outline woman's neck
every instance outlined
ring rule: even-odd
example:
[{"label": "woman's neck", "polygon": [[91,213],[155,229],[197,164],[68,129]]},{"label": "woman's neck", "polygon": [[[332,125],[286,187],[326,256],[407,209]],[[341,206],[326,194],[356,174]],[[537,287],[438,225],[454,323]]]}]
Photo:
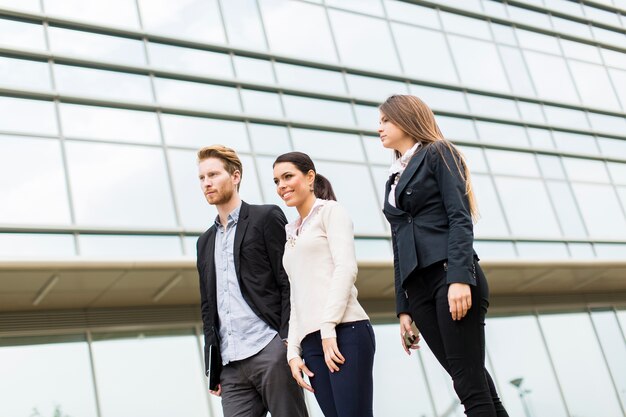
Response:
[{"label": "woman's neck", "polygon": [[311,193],[309,197],[300,205],[296,207],[302,221],[309,214],[316,200],[314,193]]},{"label": "woman's neck", "polygon": [[400,153],[400,156],[404,156],[417,142],[411,139],[398,144],[398,146],[395,150]]}]

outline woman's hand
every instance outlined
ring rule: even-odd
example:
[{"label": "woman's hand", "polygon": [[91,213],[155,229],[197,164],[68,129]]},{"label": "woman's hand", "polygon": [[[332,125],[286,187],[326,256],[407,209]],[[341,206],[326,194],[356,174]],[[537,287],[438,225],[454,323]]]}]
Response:
[{"label": "woman's hand", "polygon": [[[419,334],[416,336],[411,327],[413,321],[410,315],[402,312],[399,316],[400,324],[400,332],[401,344],[406,353],[409,355],[411,354],[410,348],[414,350],[420,348],[418,344],[420,340]],[[407,334],[414,339],[410,346],[405,343],[405,339],[407,336]]]},{"label": "woman's hand", "polygon": [[296,381],[298,385],[307,390],[313,393],[315,392],[312,387],[303,380],[302,371],[310,378],[315,375],[308,369],[301,357],[297,357],[293,358],[289,361],[289,365],[291,370],[292,376]]},{"label": "woman's hand", "polygon": [[325,361],[331,373],[339,370],[338,364],[345,364],[345,359],[340,352],[337,345],[337,340],[336,336],[331,338],[326,338],[322,339],[322,346],[324,354]]},{"label": "woman's hand", "polygon": [[449,309],[453,320],[460,320],[465,317],[472,304],[471,292],[470,285],[463,283],[453,283],[449,285],[448,293]]}]

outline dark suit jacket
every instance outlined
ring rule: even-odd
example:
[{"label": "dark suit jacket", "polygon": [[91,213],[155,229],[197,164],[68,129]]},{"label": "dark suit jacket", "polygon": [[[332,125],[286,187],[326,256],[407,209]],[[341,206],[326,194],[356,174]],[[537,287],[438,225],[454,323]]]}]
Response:
[{"label": "dark suit jacket", "polygon": [[[459,173],[454,160],[455,156],[443,142],[435,142],[421,148],[410,160],[395,189],[396,208],[387,202],[394,175],[387,181],[383,211],[391,226],[394,257],[394,267],[397,314],[409,312],[408,303],[404,288],[405,281],[414,272],[440,261],[447,260],[447,283],[457,282],[476,285],[475,274],[473,242],[473,225],[469,208],[469,203],[465,190],[465,182]],[[460,167],[461,161],[457,159]]]},{"label": "dark suit jacket", "polygon": [[[281,209],[274,205],[252,205],[242,202],[234,240],[234,264],[242,295],[253,311],[272,328],[276,330],[283,339],[287,339],[290,310],[290,288],[287,275],[282,266],[282,260],[286,238],[285,226],[287,221]],[[219,335],[216,293],[216,276],[214,258],[216,227],[214,224],[197,240],[197,266],[200,282],[201,308],[205,341],[205,367],[208,366],[208,346],[213,345],[219,347]]]}]

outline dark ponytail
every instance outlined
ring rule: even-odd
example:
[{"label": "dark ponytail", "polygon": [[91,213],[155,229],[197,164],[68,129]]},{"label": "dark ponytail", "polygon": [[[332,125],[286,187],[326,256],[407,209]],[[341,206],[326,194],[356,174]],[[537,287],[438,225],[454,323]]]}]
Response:
[{"label": "dark ponytail", "polygon": [[278,156],[273,165],[274,166],[278,163],[290,162],[305,175],[312,170],[315,174],[315,178],[313,186],[315,197],[326,200],[337,200],[331,184],[329,180],[320,174],[317,173],[313,162],[307,154],[300,152],[290,152]]}]

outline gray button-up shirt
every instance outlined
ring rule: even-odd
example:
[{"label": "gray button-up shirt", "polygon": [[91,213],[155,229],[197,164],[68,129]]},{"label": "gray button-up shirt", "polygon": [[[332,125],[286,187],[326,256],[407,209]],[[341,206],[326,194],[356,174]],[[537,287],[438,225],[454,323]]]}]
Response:
[{"label": "gray button-up shirt", "polygon": [[216,229],[215,251],[214,255],[216,275],[217,307],[219,319],[220,348],[223,364],[225,365],[232,361],[245,359],[254,355],[260,351],[276,336],[277,332],[255,314],[243,297],[236,274],[234,259],[234,241],[240,208],[240,206],[229,214],[226,229],[221,224],[218,216],[215,221]]}]

